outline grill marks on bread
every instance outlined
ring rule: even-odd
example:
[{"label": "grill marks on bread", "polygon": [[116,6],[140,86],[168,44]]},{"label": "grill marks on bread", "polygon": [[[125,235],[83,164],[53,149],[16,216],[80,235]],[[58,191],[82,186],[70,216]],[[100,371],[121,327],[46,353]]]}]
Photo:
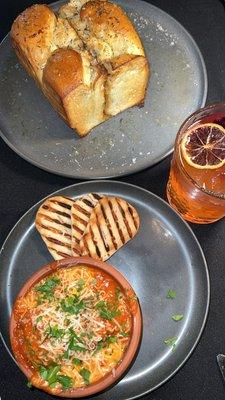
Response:
[{"label": "grill marks on bread", "polygon": [[71,246],[72,256],[76,256],[78,251],[80,255],[80,241],[85,232],[87,226],[93,209],[102,197],[103,196],[93,193],[91,193],[84,196],[73,203],[71,211],[71,221],[72,231]]},{"label": "grill marks on bread", "polygon": [[117,197],[104,197],[101,195],[93,193],[89,193],[76,200],[61,196],[56,196],[48,199],[42,204],[37,213],[35,223],[37,228],[49,251],[56,260],[72,256],[87,255],[96,259],[106,260],[131,239],[135,236],[139,228],[139,217],[134,207],[130,205],[127,201]]},{"label": "grill marks on bread", "polygon": [[72,234],[71,225],[71,208],[74,201],[68,198],[61,196],[56,196],[46,200],[39,209],[37,213],[35,222],[37,230],[38,230],[48,249],[54,259],[58,260],[63,258],[72,256],[71,245],[71,238]]},{"label": "grill marks on bread", "polygon": [[139,217],[135,209],[127,202],[121,198],[113,197],[103,197],[93,210],[85,233],[80,242],[81,254],[90,256],[97,259],[106,260],[116,252],[120,248],[136,235],[139,227]]}]

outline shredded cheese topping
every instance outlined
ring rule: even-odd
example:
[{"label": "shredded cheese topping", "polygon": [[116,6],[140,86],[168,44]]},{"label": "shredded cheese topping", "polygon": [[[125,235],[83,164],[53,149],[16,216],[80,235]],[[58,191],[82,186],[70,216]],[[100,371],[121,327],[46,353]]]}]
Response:
[{"label": "shredded cheese topping", "polygon": [[63,390],[87,385],[96,382],[110,372],[115,373],[115,367],[121,360],[129,342],[132,320],[125,294],[115,281],[108,275],[87,266],[62,268],[53,274],[43,279],[37,284],[22,298],[17,301],[17,309],[19,317],[18,330],[24,338],[23,344],[27,359],[35,370],[34,377],[32,383],[36,386],[41,383],[48,386],[54,390]]}]

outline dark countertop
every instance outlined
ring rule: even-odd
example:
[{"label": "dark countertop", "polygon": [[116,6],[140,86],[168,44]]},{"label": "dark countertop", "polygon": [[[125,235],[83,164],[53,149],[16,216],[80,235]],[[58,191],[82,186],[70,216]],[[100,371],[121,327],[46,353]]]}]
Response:
[{"label": "dark countertop", "polygon": [[[171,380],[155,391],[144,398],[154,400],[188,400],[192,399],[205,400],[221,400],[225,398],[225,389],[216,362],[216,354],[225,352],[225,319],[223,314],[225,309],[225,264],[224,260],[225,250],[224,242],[225,230],[225,221],[221,220],[215,224],[203,226],[191,225],[204,251],[208,264],[211,282],[211,300],[209,316],[206,327],[199,344],[191,357],[184,366]],[[224,100],[225,85],[225,10],[222,3],[218,0],[152,0],[151,3],[165,10],[183,24],[195,39],[204,57],[208,73],[209,87],[207,104]],[[5,241],[6,236],[18,219],[35,203],[43,197],[60,188],[78,182],[78,181],[49,174],[31,165],[12,152],[2,140],[0,141],[0,245]],[[0,368],[0,400],[12,400],[49,399],[53,397],[35,391],[30,392],[26,385],[26,379],[12,361],[0,342],[1,359]],[[165,187],[168,176],[170,157],[156,166],[131,176],[120,179],[122,181],[132,183],[147,189],[160,196],[165,198]],[[0,35],[2,39],[9,30],[11,23],[17,14],[33,2],[29,0],[21,0],[17,2],[10,0],[4,0],[1,5],[1,26]]]}]

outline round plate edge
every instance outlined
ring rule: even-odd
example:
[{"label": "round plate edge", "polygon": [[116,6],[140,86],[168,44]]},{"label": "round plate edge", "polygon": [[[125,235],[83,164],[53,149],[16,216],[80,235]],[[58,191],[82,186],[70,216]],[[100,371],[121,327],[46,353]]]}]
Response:
[{"label": "round plate edge", "polygon": [[[173,146],[162,156],[160,156],[154,160],[150,161],[149,164],[142,167],[133,167],[132,171],[127,171],[120,174],[113,174],[98,176],[91,176],[75,174],[66,173],[51,169],[33,160],[28,156],[24,154],[19,150],[11,143],[0,129],[0,136],[7,145],[18,155],[23,159],[38,168],[52,174],[65,177],[84,180],[84,179],[93,181],[97,179],[105,179],[118,178],[131,175],[145,170],[156,165],[167,157],[172,153],[174,148]],[[150,4],[152,8],[156,9],[157,11],[171,20],[182,30],[192,43],[195,50],[198,55],[201,65],[203,76],[203,94],[201,103],[198,108],[204,107],[206,103],[207,96],[208,92],[208,78],[207,71],[204,59],[200,50],[196,42],[192,36],[184,26],[177,20],[172,16],[165,11],[154,5]],[[59,4],[64,3],[64,0],[59,0],[49,4],[53,8]],[[6,39],[10,36],[10,31],[2,40],[0,43],[0,47]],[[142,0],[142,2],[149,6],[150,5],[146,1]]]},{"label": "round plate edge", "polygon": [[[115,183],[125,187],[128,186],[140,190],[156,199],[172,210],[172,211],[178,218],[183,225],[184,225],[191,235],[195,242],[201,255],[204,265],[205,269],[207,286],[207,296],[205,308],[204,316],[199,333],[193,345],[188,353],[184,359],[177,367],[168,377],[158,384],[146,391],[139,395],[137,395],[127,398],[127,400],[134,400],[146,395],[152,392],[161,386],[173,377],[184,365],[190,357],[197,346],[205,328],[208,316],[209,311],[210,297],[210,281],[209,272],[206,259],[202,249],[198,240],[196,236],[186,221],[184,221],[181,217],[166,201],[155,194],[143,188],[136,185],[124,182],[117,181],[103,180],[93,180],[74,184],[72,184],[57,190],[43,198],[36,203],[27,210],[16,223],[12,228],[8,234],[0,250],[0,258],[2,255],[2,253],[7,242],[13,232],[26,215],[45,200],[51,196],[56,195],[60,191],[69,189],[75,186],[80,186],[97,183],[101,185],[102,184],[107,183],[105,184]],[[11,358],[17,366],[17,363],[6,343],[4,339],[1,330],[0,333],[0,337],[3,343],[6,350]]]}]

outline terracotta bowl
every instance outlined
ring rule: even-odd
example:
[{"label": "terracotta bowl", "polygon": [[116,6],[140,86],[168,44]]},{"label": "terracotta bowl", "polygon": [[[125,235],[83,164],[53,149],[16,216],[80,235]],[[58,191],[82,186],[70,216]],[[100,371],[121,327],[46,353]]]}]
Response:
[{"label": "terracotta bowl", "polygon": [[[142,319],[140,306],[138,300],[135,313],[132,313],[132,318],[133,320],[130,340],[121,362],[114,368],[114,373],[110,372],[97,382],[84,387],[61,391],[57,396],[71,398],[77,398],[86,397],[105,390],[116,383],[124,374],[131,364],[137,352],[141,338],[142,328]],[[73,266],[85,265],[102,270],[119,283],[125,294],[128,290],[134,292],[130,284],[121,273],[112,266],[104,262],[87,257],[81,257],[71,258],[73,257],[57,261],[52,262],[44,266],[32,275],[26,282],[20,291],[17,298],[24,296],[28,291],[42,279],[51,274],[60,268],[65,268]],[[30,366],[26,364],[26,361],[14,353],[15,358],[19,367],[29,380],[32,375],[32,370]],[[14,309],[13,307],[10,323],[10,338],[12,347],[15,339],[14,334],[14,330],[16,326],[16,322],[14,316]]]}]

